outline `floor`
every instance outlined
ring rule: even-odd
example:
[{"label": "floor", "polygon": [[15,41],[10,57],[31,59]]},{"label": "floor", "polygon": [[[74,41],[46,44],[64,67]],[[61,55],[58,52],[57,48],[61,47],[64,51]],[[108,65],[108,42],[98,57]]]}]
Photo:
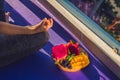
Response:
[{"label": "floor", "polygon": [[[36,53],[21,60],[16,63],[10,65],[4,68],[0,69],[0,80],[119,80],[111,71],[94,56],[92,54],[79,40],[75,38],[75,36],[70,33],[62,26],[54,19],[54,24],[52,28],[52,29],[49,30],[49,33],[51,37],[47,45],[44,46],[43,49],[42,49]],[[52,46],[63,43],[67,43],[71,39],[79,42],[81,46],[85,48],[88,53],[90,59],[90,63],[91,62],[89,66],[85,68],[80,71],[72,73],[62,71],[55,65],[51,57],[50,56]],[[38,0],[5,0],[5,3],[6,11],[10,11],[11,13],[10,19],[11,23],[13,23],[19,25],[32,25],[38,23],[42,19],[45,17],[49,18],[50,17],[49,14],[45,13],[41,8],[41,5],[36,1]],[[52,17],[54,17],[55,16],[50,16]]]}]

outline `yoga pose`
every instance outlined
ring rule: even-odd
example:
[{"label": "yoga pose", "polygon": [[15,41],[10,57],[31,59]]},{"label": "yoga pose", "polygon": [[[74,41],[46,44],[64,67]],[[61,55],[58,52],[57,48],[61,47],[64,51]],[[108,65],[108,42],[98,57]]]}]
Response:
[{"label": "yoga pose", "polygon": [[7,65],[15,62],[25,57],[26,56],[27,56],[34,53],[44,46],[48,41],[49,39],[49,35],[47,31],[51,28],[53,24],[53,20],[51,18],[49,19],[45,18],[39,23],[35,25],[29,26],[22,26],[11,24],[6,22],[5,23],[6,19],[4,11],[4,0],[0,0],[0,67],[3,67]]}]

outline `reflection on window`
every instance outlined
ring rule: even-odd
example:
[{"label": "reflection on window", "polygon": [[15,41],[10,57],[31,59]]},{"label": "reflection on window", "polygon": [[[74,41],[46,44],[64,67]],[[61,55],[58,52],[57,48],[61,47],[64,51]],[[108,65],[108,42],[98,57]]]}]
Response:
[{"label": "reflection on window", "polygon": [[70,2],[74,4],[74,5],[88,16],[93,20],[99,25],[102,27],[100,28],[102,28],[110,34],[118,41],[120,42],[120,0],[69,0]]}]

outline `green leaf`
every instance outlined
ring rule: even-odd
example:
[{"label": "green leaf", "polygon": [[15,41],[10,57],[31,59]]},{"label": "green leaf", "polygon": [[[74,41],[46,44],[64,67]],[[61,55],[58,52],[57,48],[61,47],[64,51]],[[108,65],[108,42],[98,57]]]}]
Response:
[{"label": "green leaf", "polygon": [[55,61],[55,64],[58,64],[58,61]]}]

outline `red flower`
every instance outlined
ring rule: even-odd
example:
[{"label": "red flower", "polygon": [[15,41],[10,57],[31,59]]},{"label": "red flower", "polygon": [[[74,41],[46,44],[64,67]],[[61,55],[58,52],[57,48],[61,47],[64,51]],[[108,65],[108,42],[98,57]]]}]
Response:
[{"label": "red flower", "polygon": [[76,43],[69,42],[67,45],[68,49],[72,54],[76,54],[76,55],[80,54],[80,50],[79,45],[80,44]]},{"label": "red flower", "polygon": [[60,60],[65,58],[67,56],[68,52],[67,48],[64,44],[60,44],[62,45],[59,45],[52,47],[52,57],[56,59],[56,60]]}]

